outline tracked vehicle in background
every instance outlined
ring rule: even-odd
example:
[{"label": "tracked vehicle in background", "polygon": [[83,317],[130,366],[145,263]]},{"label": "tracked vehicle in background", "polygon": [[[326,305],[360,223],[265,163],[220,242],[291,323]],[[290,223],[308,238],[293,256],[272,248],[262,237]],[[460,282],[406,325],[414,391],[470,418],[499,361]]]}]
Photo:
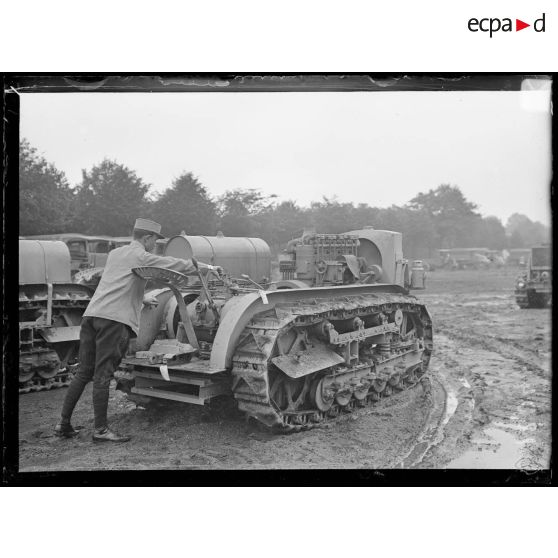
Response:
[{"label": "tracked vehicle in background", "polygon": [[544,308],[550,306],[552,294],[552,281],[551,252],[549,244],[531,248],[530,255],[527,262],[527,267],[526,272],[519,276],[516,282],[515,293],[516,302],[520,308]]},{"label": "tracked vehicle in background", "polygon": [[290,243],[280,264],[281,280],[274,284],[269,283],[271,257],[268,245],[260,239],[179,236],[170,239],[165,248],[165,254],[185,258],[197,257],[202,261],[222,266],[230,273],[224,277],[196,278],[157,268],[138,268],[135,272],[159,289],[153,291],[159,301],[158,308],[143,308],[138,338],[130,356],[122,362],[128,381],[127,388],[132,398],[156,398],[203,404],[220,395],[232,396],[246,416],[278,431],[291,431],[309,428],[416,384],[426,372],[432,349],[432,326],[426,306],[409,293],[409,288],[423,288],[424,271],[419,265],[412,269],[403,257],[401,233],[365,229],[339,235],[308,234]]},{"label": "tracked vehicle in background", "polygon": [[73,282],[86,287],[93,291],[97,288],[108,257],[109,252],[116,248],[129,244],[133,237],[118,237],[85,235],[78,233],[62,233],[58,234],[36,235],[21,237],[27,240],[56,241],[63,241],[69,248],[71,260],[71,273]]},{"label": "tracked vehicle in background", "polygon": [[24,393],[64,386],[69,383],[71,376],[71,366],[77,362],[79,343],[79,333],[81,318],[91,298],[91,291],[86,287],[72,283],[70,253],[66,243],[59,241],[19,240],[19,392]]}]

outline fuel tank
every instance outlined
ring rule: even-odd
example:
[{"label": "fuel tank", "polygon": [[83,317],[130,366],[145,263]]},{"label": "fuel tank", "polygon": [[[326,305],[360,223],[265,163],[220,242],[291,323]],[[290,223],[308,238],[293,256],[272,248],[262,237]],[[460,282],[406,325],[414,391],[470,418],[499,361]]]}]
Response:
[{"label": "fuel tank", "polygon": [[238,277],[243,274],[248,274],[254,281],[259,281],[264,277],[269,278],[271,273],[271,252],[267,243],[263,240],[258,238],[238,237],[227,237],[223,235],[211,236],[197,236],[177,235],[169,239],[166,245],[164,255],[185,259],[195,258],[204,263],[221,266],[234,277]]},{"label": "fuel tank", "polygon": [[61,241],[20,240],[19,241],[19,284],[71,283],[71,262],[69,249],[65,243]]}]

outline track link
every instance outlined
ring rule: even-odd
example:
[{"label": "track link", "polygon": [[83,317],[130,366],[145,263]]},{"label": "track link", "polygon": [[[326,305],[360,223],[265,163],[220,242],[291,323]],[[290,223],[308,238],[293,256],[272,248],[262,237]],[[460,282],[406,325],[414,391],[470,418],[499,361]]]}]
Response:
[{"label": "track link", "polygon": [[[360,408],[373,404],[380,399],[414,386],[422,380],[424,385],[428,381],[425,375],[432,348],[432,333],[431,320],[426,307],[413,296],[383,292],[371,295],[355,295],[332,299],[316,299],[310,303],[279,305],[271,311],[258,315],[247,325],[242,334],[233,361],[233,392],[240,409],[249,418],[253,418],[274,431],[285,433],[307,430],[328,424]],[[421,335],[413,339],[415,344],[412,348],[404,343],[376,346],[350,368],[316,370],[297,380],[299,393],[294,396],[300,404],[300,409],[282,409],[272,397],[274,378],[283,373],[273,365],[272,358],[281,352],[279,344],[291,330],[306,330],[325,321],[332,323],[347,322],[356,318],[366,319],[372,316],[393,316],[398,309],[419,323]],[[375,371],[391,361],[399,363],[414,354],[416,360],[417,350],[420,355],[420,364],[411,366],[402,375],[392,366],[393,374],[387,375],[385,371],[376,375],[382,389],[369,387],[367,394],[356,398],[354,392],[347,394],[342,404],[335,402],[326,410],[321,410],[309,402],[312,383],[324,375],[332,374],[327,378],[346,377],[364,368],[371,371],[367,378],[372,379]],[[296,358],[304,358],[304,351],[299,351]],[[398,335],[397,340],[404,338]]]},{"label": "track link", "polygon": [[26,394],[32,392],[44,391],[54,389],[66,387],[70,384],[74,373],[68,370],[64,370],[52,378],[44,379],[37,375],[30,380],[19,384],[19,394]]}]

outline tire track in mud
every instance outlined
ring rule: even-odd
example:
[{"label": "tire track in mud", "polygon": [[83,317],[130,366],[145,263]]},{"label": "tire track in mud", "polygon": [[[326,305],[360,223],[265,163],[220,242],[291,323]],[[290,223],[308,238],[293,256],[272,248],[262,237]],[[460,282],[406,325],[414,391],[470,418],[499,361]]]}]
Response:
[{"label": "tire track in mud", "polygon": [[420,431],[409,450],[400,457],[390,463],[388,468],[412,468],[421,463],[429,451],[443,439],[443,427],[453,412],[448,395],[448,391],[439,377],[435,377],[433,382],[432,391],[432,405],[427,414],[423,425]]},{"label": "tire track in mud", "polygon": [[[436,334],[436,350],[431,360],[430,366],[433,383],[433,406],[427,420],[414,445],[401,461],[392,465],[398,468],[440,468],[438,461],[434,457],[444,453],[444,446],[455,448],[457,440],[462,437],[473,420],[473,415],[475,411],[475,400],[472,387],[466,379],[467,369],[457,360],[452,357],[457,348],[453,340],[440,334]],[[452,370],[452,375],[444,373],[448,368]]]},{"label": "tire track in mud", "polygon": [[[459,460],[469,464],[501,462],[500,468],[516,468],[527,461],[510,457],[516,454],[535,454],[540,457],[536,463],[544,463],[547,453],[539,448],[549,445],[545,437],[546,422],[537,423],[537,416],[550,412],[550,366],[537,356],[537,352],[520,344],[513,347],[492,335],[483,335],[482,329],[478,332],[453,325],[450,330],[445,323],[439,323],[435,340],[437,348],[432,371],[445,378],[456,390],[458,401],[455,413],[444,430],[442,443],[433,444],[423,463],[416,464],[422,468],[439,467],[454,461],[457,455],[469,454],[478,460]],[[522,442],[516,434],[539,428],[539,423],[542,429],[536,440],[530,438]],[[486,442],[485,429],[503,440],[504,445],[498,442]],[[482,451],[488,452],[487,459],[477,459]],[[534,402],[535,412],[529,412],[530,402]],[[514,434],[511,438],[506,432]]]},{"label": "tire track in mud", "polygon": [[[477,387],[483,391],[490,389],[500,394],[502,399],[506,399],[506,395],[512,395],[520,389],[525,388],[533,393],[521,393],[522,400],[536,402],[549,408],[550,402],[550,381],[551,376],[550,353],[543,349],[545,356],[541,357],[541,347],[546,338],[546,331],[540,326],[543,332],[519,340],[512,344],[509,339],[503,339],[498,333],[484,334],[475,332],[473,328],[469,329],[453,326],[449,328],[446,323],[442,322],[439,329],[443,334],[457,342],[465,344],[461,349],[457,349],[457,353],[465,356],[470,365],[471,377]],[[506,366],[507,374],[491,374],[492,365],[495,360]],[[476,354],[473,354],[473,347],[478,347]],[[534,343],[531,339],[536,339],[539,343]]]},{"label": "tire track in mud", "polygon": [[[412,389],[398,394],[379,402],[372,407],[360,409],[339,418],[320,429],[278,437],[255,432],[249,436],[256,440],[256,444],[246,449],[254,457],[260,449],[264,453],[271,449],[279,458],[272,463],[274,468],[388,468],[392,462],[400,460],[400,456],[408,453],[409,446],[413,444],[426,414],[426,406],[423,400],[423,390],[420,385]],[[409,412],[414,416],[415,420],[407,421]],[[239,448],[235,448],[238,456],[244,454]],[[394,434],[385,433],[386,428]]]},{"label": "tire track in mud", "polygon": [[[480,412],[475,400],[474,388],[468,381],[468,369],[458,360],[453,357],[457,349],[454,341],[447,337],[437,334],[437,357],[434,361],[432,373],[444,388],[445,395],[444,410],[428,440],[428,446],[417,459],[410,463],[407,458],[402,466],[407,465],[412,468],[443,468],[444,463],[453,457],[459,446],[471,435],[475,422],[475,415]],[[446,372],[451,369],[451,373]]]},{"label": "tire track in mud", "polygon": [[537,351],[530,348],[513,346],[509,340],[503,340],[502,338],[475,333],[468,329],[453,326],[450,328],[443,324],[439,324],[437,330],[450,338],[461,343],[465,342],[483,349],[490,352],[496,353],[502,356],[509,357],[544,378],[548,378],[550,370],[548,362],[540,358]]}]

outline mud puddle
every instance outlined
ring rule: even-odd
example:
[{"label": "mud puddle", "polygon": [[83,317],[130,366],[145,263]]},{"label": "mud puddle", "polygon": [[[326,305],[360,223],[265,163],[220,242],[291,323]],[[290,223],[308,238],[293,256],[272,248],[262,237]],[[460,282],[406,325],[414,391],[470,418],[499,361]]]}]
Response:
[{"label": "mud puddle", "polygon": [[445,465],[447,469],[519,469],[524,468],[523,459],[524,455],[523,451],[526,445],[534,440],[528,439],[521,440],[509,432],[495,427],[489,427],[484,430],[480,438],[471,440],[473,447]]}]

